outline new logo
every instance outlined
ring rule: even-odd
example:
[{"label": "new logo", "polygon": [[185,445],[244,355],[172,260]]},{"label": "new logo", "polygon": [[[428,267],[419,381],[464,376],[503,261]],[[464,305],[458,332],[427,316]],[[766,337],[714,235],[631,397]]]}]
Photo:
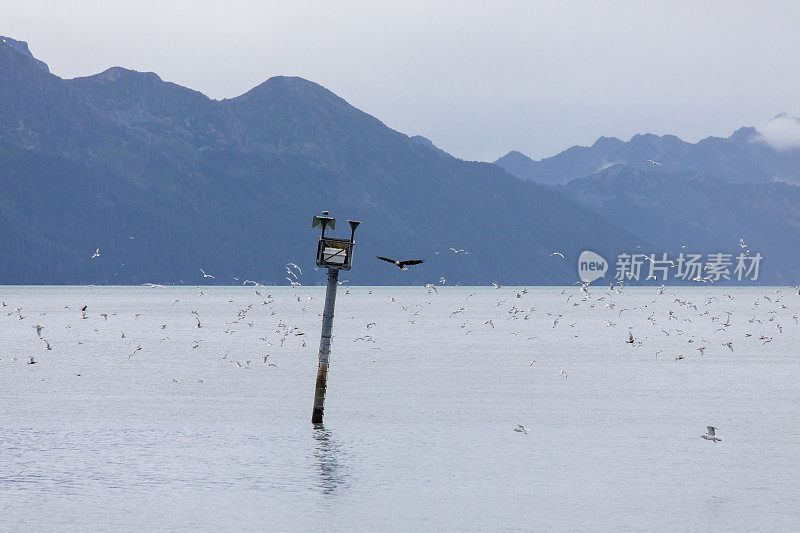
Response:
[{"label": "new logo", "polygon": [[579,279],[584,282],[590,283],[605,276],[608,269],[608,263],[603,257],[596,253],[588,250],[581,253],[578,260],[578,269]]}]

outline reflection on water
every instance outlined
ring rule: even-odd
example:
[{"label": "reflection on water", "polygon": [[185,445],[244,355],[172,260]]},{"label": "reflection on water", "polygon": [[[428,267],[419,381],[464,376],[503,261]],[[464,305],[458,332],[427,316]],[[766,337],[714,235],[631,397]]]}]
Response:
[{"label": "reflection on water", "polygon": [[327,428],[322,424],[314,424],[314,437],[316,444],[314,455],[317,461],[317,466],[319,477],[318,487],[322,490],[323,494],[330,495],[334,494],[338,487],[343,485],[347,476],[344,468],[342,464],[342,452],[340,447],[336,442],[332,435],[331,430]]}]

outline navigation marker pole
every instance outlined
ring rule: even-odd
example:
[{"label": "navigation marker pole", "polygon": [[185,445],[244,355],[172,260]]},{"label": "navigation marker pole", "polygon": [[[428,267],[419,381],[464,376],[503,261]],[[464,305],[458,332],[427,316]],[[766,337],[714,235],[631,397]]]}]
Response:
[{"label": "navigation marker pole", "polygon": [[328,278],[322,324],[322,330],[319,351],[319,362],[316,383],[315,394],[312,418],[312,423],[322,423],[323,419],[327,377],[334,312],[335,301],[338,282],[338,269],[328,269]]},{"label": "navigation marker pole", "polygon": [[339,270],[351,270],[355,228],[361,223],[357,221],[349,221],[351,232],[350,239],[342,239],[325,237],[326,228],[335,229],[335,218],[329,216],[328,211],[323,211],[322,216],[314,216],[312,227],[321,226],[322,233],[319,240],[316,261],[318,267],[328,268],[328,278],[322,323],[322,328],[319,352],[319,360],[312,416],[312,423],[319,424],[323,423],[324,405],[326,390],[335,302],[338,283]]}]

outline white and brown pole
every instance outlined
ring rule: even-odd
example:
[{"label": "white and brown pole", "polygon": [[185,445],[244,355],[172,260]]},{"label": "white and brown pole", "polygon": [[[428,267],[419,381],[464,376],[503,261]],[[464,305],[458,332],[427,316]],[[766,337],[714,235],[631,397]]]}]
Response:
[{"label": "white and brown pole", "polygon": [[324,408],[327,380],[334,313],[334,309],[338,283],[338,278],[339,270],[336,268],[328,268],[328,278],[322,324],[321,340],[319,350],[319,360],[312,417],[312,423],[319,424],[323,423]]}]

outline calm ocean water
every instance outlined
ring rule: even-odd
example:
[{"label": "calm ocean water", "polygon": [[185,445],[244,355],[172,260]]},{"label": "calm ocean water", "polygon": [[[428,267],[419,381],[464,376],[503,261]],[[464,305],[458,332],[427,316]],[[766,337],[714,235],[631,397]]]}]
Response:
[{"label": "calm ocean water", "polygon": [[[375,530],[526,530],[557,531],[796,530],[800,528],[800,296],[791,288],[675,288],[660,294],[655,288],[591,289],[588,298],[577,288],[437,288],[352,288],[348,295],[342,285],[338,294],[324,428],[310,424],[324,288],[237,287],[169,288],[127,287],[0,287],[0,477],[0,531]],[[698,438],[711,424],[725,439],[718,444]],[[521,423],[528,434],[513,431]]]}]

